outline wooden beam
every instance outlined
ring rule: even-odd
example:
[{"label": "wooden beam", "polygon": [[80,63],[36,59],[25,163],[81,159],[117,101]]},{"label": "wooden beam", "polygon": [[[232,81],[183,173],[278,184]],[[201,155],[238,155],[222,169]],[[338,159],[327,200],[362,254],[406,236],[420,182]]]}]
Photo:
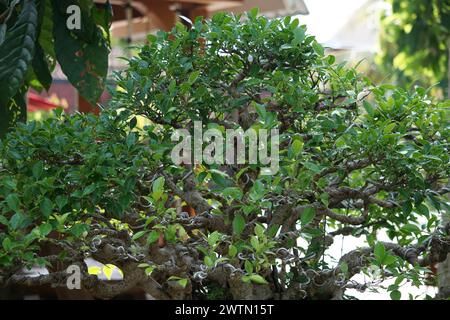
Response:
[{"label": "wooden beam", "polygon": [[[148,16],[145,17],[133,18],[131,27],[133,34],[133,39],[137,40],[143,38],[152,30],[159,29],[159,26]],[[111,32],[113,37],[123,39],[128,37],[128,22],[124,20],[118,21],[113,23],[111,28]]]},{"label": "wooden beam", "polygon": [[242,4],[238,6],[227,7],[221,4],[211,4],[209,7],[210,15],[221,11],[225,11],[237,13],[242,13],[248,11],[254,7],[258,7],[260,13],[266,15],[271,16],[275,16],[295,14],[309,14],[308,10],[303,0],[279,1],[281,0],[244,0]]},{"label": "wooden beam", "polygon": [[93,113],[98,115],[100,110],[99,109],[97,106],[93,106],[84,98],[80,95],[78,93],[78,111],[81,113]]},{"label": "wooden beam", "polygon": [[242,3],[245,1],[243,0],[169,0],[170,2],[179,3],[183,3],[202,4],[208,4],[206,5],[215,4],[233,5],[236,3]]}]

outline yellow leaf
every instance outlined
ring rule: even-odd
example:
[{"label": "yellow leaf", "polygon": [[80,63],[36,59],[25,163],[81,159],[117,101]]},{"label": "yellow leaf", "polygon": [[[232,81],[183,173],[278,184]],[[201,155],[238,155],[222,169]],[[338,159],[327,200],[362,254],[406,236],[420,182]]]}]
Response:
[{"label": "yellow leaf", "polygon": [[97,266],[90,266],[88,269],[88,273],[91,275],[99,275],[101,272],[101,268]]},{"label": "yellow leaf", "polygon": [[103,269],[103,272],[107,279],[110,280],[112,279],[112,275],[114,271],[115,269],[123,279],[124,275],[123,272],[121,269],[114,265],[110,264],[106,264]]},{"label": "yellow leaf", "polygon": [[115,266],[110,264],[103,266],[103,270],[102,270],[104,275],[105,275],[108,280],[111,280],[113,271],[114,271]]}]

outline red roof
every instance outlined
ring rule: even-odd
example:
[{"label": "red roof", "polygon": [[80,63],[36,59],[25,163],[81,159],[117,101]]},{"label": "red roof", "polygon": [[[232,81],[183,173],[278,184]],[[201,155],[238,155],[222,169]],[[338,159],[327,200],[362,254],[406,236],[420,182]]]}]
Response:
[{"label": "red roof", "polygon": [[30,112],[38,111],[43,110],[48,111],[56,108],[60,106],[56,104],[55,104],[40,96],[32,92],[31,91],[28,95],[28,101],[27,110]]}]

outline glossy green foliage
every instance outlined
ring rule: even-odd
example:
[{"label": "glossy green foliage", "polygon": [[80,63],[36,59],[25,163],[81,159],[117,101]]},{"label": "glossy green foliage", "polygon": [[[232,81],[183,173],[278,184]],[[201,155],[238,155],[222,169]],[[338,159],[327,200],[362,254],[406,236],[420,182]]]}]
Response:
[{"label": "glossy green foliage", "polygon": [[[48,90],[52,82],[51,74],[57,61],[70,81],[89,102],[95,104],[103,91],[108,67],[109,41],[109,25],[111,18],[111,13],[109,2],[102,8],[97,8],[91,0],[65,1],[39,0],[7,0],[0,5],[0,115],[2,122],[0,129],[0,136],[4,135],[18,120],[26,118],[26,107],[17,107],[30,86],[37,90]],[[67,24],[70,14],[66,9],[71,5],[78,5],[81,9],[81,30],[69,30]],[[15,114],[22,114],[18,118]]]},{"label": "glossy green foliage", "polygon": [[[148,161],[148,152],[139,142],[139,134],[128,132],[126,125],[115,113],[105,113],[98,117],[92,115],[63,116],[59,111],[56,117],[40,122],[32,122],[26,125],[20,124],[4,141],[0,146],[0,181],[0,198],[3,199],[0,205],[0,222],[8,232],[2,233],[1,240],[10,243],[0,254],[0,265],[7,266],[20,258],[26,264],[35,262],[35,241],[47,236],[49,232],[53,230],[70,239],[82,237],[84,232],[89,230],[93,217],[101,211],[106,219],[121,218],[123,214],[136,200],[137,181],[145,175],[142,167],[152,168]],[[41,227],[50,230],[43,234],[39,232]]]},{"label": "glossy green foliage", "polygon": [[17,21],[11,29],[7,33],[5,39],[0,47],[0,66],[0,83],[2,84],[0,88],[1,104],[4,105],[8,103],[10,98],[16,95],[21,87],[24,83],[28,66],[32,60],[35,50],[35,46],[38,18],[37,9],[35,3],[30,0],[24,2],[23,8],[18,17]]},{"label": "glossy green foliage", "polygon": [[100,29],[94,17],[97,10],[91,1],[81,1],[81,29],[71,31],[66,26],[66,19],[65,10],[74,1],[69,1],[53,0],[53,16],[56,57],[68,79],[91,104],[95,105],[98,99],[103,92],[105,85],[106,76],[108,69],[108,64],[109,44],[104,32],[109,33],[109,25],[102,21],[100,22],[105,29]]}]

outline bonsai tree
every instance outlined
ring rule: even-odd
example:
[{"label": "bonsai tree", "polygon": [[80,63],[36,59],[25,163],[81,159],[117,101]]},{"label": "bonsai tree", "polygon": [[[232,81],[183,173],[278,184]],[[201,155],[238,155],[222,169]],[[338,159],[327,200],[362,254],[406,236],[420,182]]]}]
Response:
[{"label": "bonsai tree", "polygon": [[[449,225],[442,227],[439,218],[448,208],[444,197],[450,190],[445,186],[449,175],[449,142],[448,101],[435,103],[421,87],[408,90],[387,85],[377,86],[355,71],[335,62],[297,20],[289,18],[268,20],[254,10],[243,16],[220,14],[207,21],[198,18],[189,29],[179,23],[170,33],[159,32],[130,59],[128,69],[116,75],[112,105],[99,116],[57,114],[55,118],[21,125],[2,141],[0,176],[0,244],[0,282],[7,286],[20,285],[66,287],[70,277],[69,266],[79,266],[81,288],[96,298],[108,299],[134,288],[140,288],[156,299],[344,299],[349,288],[367,290],[386,278],[396,280],[387,288],[393,299],[401,298],[399,287],[408,281],[417,286],[431,281],[430,268],[445,259],[450,248]],[[259,134],[265,130],[278,129],[277,139],[259,140],[260,148],[278,152],[278,168],[267,174],[267,163],[239,161],[239,154],[224,161],[196,161],[199,149],[194,146],[188,154],[191,138],[200,127],[222,133],[235,129],[252,130]],[[101,281],[89,271],[84,261],[86,257],[117,266],[123,272],[123,280],[118,282]],[[336,237],[358,237],[365,245],[329,258],[329,249]],[[47,266],[49,275],[27,277],[19,270],[35,265]],[[356,283],[354,275],[366,273],[367,283]],[[211,142],[204,138],[199,150],[205,154]],[[179,151],[186,153],[179,162],[174,157]],[[212,157],[219,159],[222,154],[217,147]],[[142,118],[148,119],[147,127],[138,126]],[[240,143],[234,138],[232,147]],[[184,150],[176,148],[184,142]]]}]

